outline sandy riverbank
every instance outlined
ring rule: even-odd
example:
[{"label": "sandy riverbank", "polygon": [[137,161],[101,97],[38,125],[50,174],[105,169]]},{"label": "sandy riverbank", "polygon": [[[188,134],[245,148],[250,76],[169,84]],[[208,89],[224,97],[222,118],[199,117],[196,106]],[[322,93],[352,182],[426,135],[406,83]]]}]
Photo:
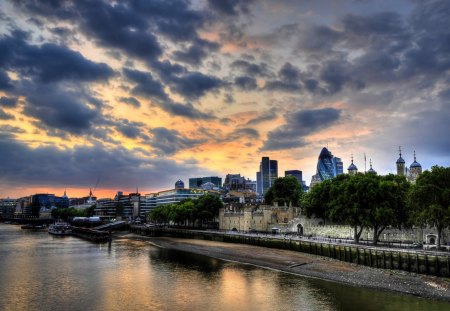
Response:
[{"label": "sandy riverbank", "polygon": [[148,237],[132,234],[124,234],[121,238],[145,240],[161,247],[200,254],[230,261],[234,261],[287,272],[299,275],[318,278],[346,284],[399,292],[429,298],[450,301],[450,279],[434,277],[399,271],[378,269],[348,263],[329,258],[291,251],[240,244],[225,243],[212,241],[158,237]]}]

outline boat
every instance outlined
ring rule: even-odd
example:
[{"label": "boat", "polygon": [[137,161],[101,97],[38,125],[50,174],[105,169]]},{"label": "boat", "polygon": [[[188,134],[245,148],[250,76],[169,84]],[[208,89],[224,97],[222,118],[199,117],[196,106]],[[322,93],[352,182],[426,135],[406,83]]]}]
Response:
[{"label": "boat", "polygon": [[70,224],[63,222],[57,222],[57,223],[50,225],[48,229],[48,233],[55,235],[63,236],[72,234],[72,229]]},{"label": "boat", "polygon": [[21,229],[28,229],[35,230],[46,229],[46,225],[44,224],[40,225],[26,224],[28,225],[23,225],[22,224]]}]

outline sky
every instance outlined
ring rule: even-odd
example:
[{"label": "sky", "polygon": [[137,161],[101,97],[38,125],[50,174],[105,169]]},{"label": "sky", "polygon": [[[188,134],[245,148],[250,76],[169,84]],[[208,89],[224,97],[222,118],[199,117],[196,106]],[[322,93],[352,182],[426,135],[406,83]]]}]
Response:
[{"label": "sky", "polygon": [[317,158],[324,145],[348,167],[352,156],[360,171],[365,169],[364,155],[373,162],[373,168],[381,174],[394,173],[400,145],[407,165],[413,163],[413,151],[424,170],[434,165],[450,166],[450,5],[450,1],[387,1],[343,0],[339,1],[217,0],[138,0],[114,1],[0,0],[0,197],[18,197],[40,192],[62,195],[66,188],[69,197],[85,196],[92,187],[98,197],[112,197],[116,191],[148,193],[173,188],[174,182],[181,178],[187,186],[189,177],[222,176],[239,173],[255,181],[262,155],[278,160],[279,176],[284,176],[284,170],[302,170],[307,185],[316,172]]}]

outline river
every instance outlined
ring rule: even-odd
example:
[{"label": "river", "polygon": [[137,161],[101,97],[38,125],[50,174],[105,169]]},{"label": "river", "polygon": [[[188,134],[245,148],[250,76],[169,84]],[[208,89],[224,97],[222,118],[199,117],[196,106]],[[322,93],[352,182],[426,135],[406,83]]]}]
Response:
[{"label": "river", "polygon": [[148,242],[125,239],[115,239],[109,244],[96,244],[73,237],[54,237],[45,232],[34,232],[23,230],[19,226],[0,224],[0,310],[124,310],[128,311],[137,310],[258,310],[262,311],[289,310],[409,310],[450,310],[450,304],[401,294],[349,286],[231,262],[227,262],[205,256],[160,248],[152,245]]}]

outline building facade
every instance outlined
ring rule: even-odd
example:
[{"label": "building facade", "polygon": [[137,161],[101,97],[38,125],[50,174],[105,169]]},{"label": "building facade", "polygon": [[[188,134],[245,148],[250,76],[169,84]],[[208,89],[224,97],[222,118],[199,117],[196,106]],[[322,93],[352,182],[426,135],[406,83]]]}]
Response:
[{"label": "building facade", "polygon": [[222,189],[222,178],[217,176],[209,176],[207,177],[206,177],[189,178],[189,188],[192,189],[201,189],[204,184],[210,183],[214,184],[214,187],[218,189]]},{"label": "building facade", "polygon": [[320,182],[325,180],[334,178],[338,175],[343,174],[343,163],[341,159],[342,158],[334,157],[332,154],[325,146],[321,151],[318,160],[316,174],[312,176],[311,187]]},{"label": "building facade", "polygon": [[260,165],[260,169],[257,175],[257,182],[258,184],[257,189],[259,194],[264,195],[273,184],[276,178],[278,178],[278,164],[277,160],[270,160],[269,157],[262,157]]}]

